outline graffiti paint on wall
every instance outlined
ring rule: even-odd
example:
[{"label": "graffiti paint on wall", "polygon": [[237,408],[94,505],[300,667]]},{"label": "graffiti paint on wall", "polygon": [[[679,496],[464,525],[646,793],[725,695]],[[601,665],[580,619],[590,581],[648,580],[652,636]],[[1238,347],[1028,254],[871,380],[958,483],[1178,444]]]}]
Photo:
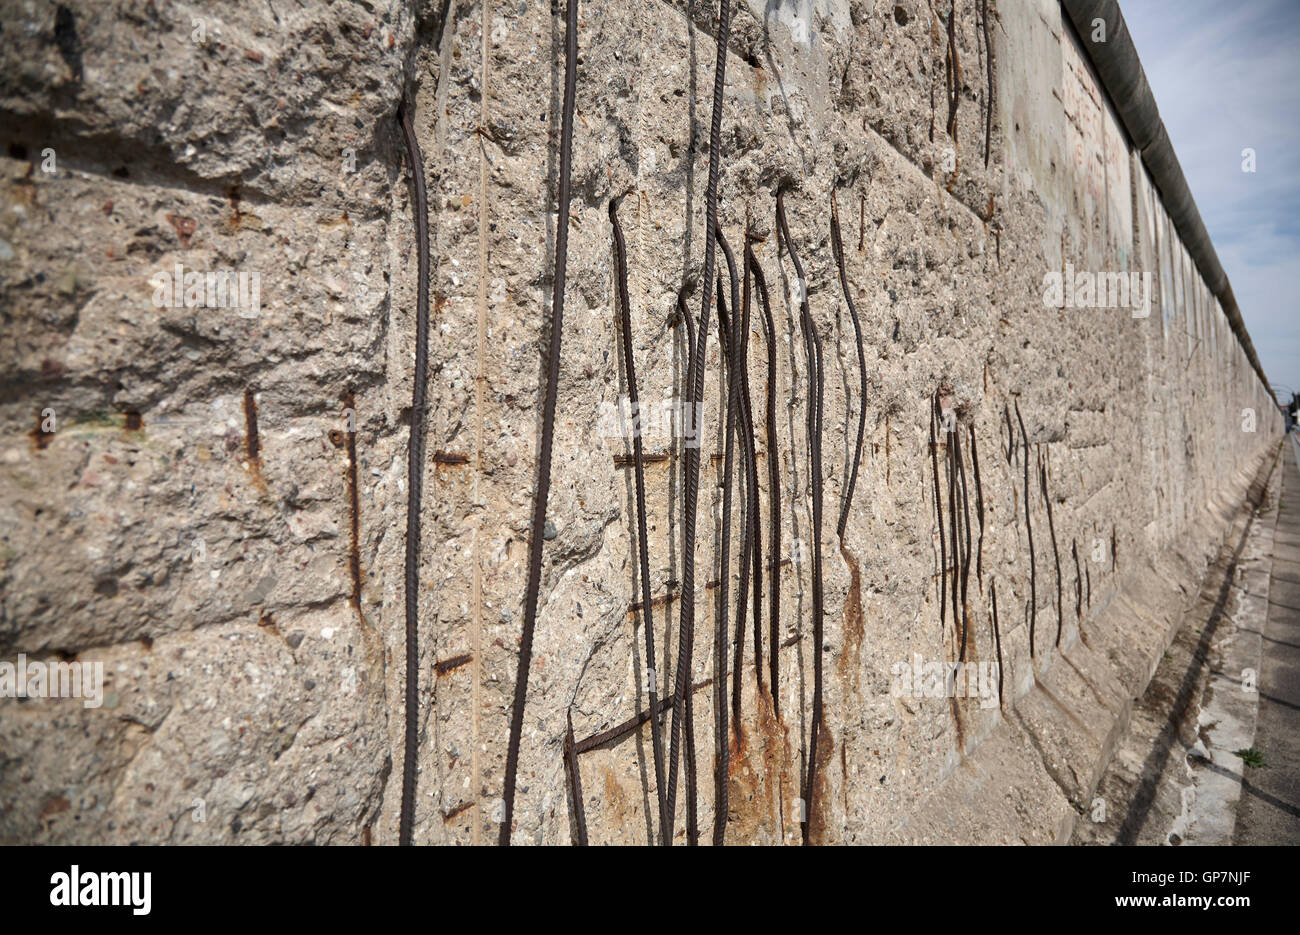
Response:
[{"label": "graffiti paint on wall", "polygon": [[1089,247],[1101,248],[1118,260],[1121,268],[1127,269],[1132,248],[1132,222],[1130,153],[1126,136],[1105,98],[1075,38],[1067,32],[1062,40],[1062,105],[1065,113],[1066,143],[1073,183],[1074,216],[1082,222],[1084,238]]}]

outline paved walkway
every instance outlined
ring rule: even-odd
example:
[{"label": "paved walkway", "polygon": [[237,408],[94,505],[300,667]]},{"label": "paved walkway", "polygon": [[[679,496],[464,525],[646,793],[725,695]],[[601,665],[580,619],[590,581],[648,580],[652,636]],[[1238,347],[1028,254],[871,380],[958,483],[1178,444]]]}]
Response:
[{"label": "paved walkway", "polygon": [[1285,445],[1281,495],[1275,535],[1266,624],[1263,635],[1263,655],[1259,675],[1259,709],[1253,749],[1263,756],[1263,766],[1246,766],[1233,843],[1253,845],[1300,845],[1300,466],[1300,441],[1294,433]]}]

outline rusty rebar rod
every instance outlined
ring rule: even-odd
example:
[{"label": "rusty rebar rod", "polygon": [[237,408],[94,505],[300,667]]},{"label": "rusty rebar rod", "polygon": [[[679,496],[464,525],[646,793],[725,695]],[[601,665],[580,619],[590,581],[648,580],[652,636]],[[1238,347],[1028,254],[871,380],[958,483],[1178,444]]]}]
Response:
[{"label": "rusty rebar rod", "polygon": [[621,196],[610,200],[608,210],[613,232],[617,278],[620,329],[622,333],[623,362],[627,381],[629,402],[633,417],[633,448],[641,601],[646,653],[648,700],[651,716],[652,745],[661,836],[667,834],[667,816],[662,739],[658,714],[658,692],[651,591],[643,459],[639,397],[632,345],[629,292],[627,282],[626,246],[617,211]]},{"label": "rusty rebar rod", "polygon": [[979,534],[976,558],[976,574],[981,593],[983,592],[982,553],[982,545],[984,536],[985,514],[976,438],[973,420],[968,427],[971,448],[972,466],[976,492],[977,515],[979,523]]},{"label": "rusty rebar rod", "polygon": [[867,376],[862,332],[859,318],[848,281],[836,200],[832,191],[831,200],[831,228],[832,248],[838,268],[841,287],[853,324],[856,342],[860,385],[857,435],[847,488],[843,500],[837,525],[837,535],[842,543],[853,498],[864,440],[866,415],[866,392]]},{"label": "rusty rebar rod", "polygon": [[504,778],[503,816],[498,844],[509,847],[512,828],[516,778],[540,586],[543,537],[551,477],[551,461],[556,400],[559,376],[571,189],[570,183],[574,109],[576,96],[578,0],[566,0],[565,75],[559,161],[559,199],[556,232],[555,263],[552,296],[552,316],[548,350],[535,500],[529,534],[530,546],[524,613]]},{"label": "rusty rebar rod", "polygon": [[1062,593],[1061,573],[1059,553],[1054,528],[1053,512],[1048,487],[1046,459],[1040,456],[1039,470],[1041,491],[1046,507],[1055,566],[1057,590],[1057,602],[1056,606],[1058,623],[1055,645],[1059,648],[1063,629]]},{"label": "rusty rebar rod", "polygon": [[1082,574],[1078,556],[1077,543],[1077,539],[1072,539],[1072,553],[1076,571],[1076,621],[1081,630],[1082,606],[1083,595],[1082,590]]},{"label": "rusty rebar rod", "polygon": [[990,588],[992,599],[992,623],[998,667],[998,678],[999,706],[1001,711],[1003,702],[1003,685],[1004,677],[1003,660],[1000,641],[1000,630],[998,616],[996,592],[996,579],[991,579]]},{"label": "rusty rebar rod", "polygon": [[741,678],[749,580],[752,555],[754,572],[755,663],[758,667],[761,651],[757,642],[760,628],[761,576],[758,572],[758,564],[761,560],[757,492],[757,459],[753,436],[753,422],[748,389],[747,346],[749,327],[749,279],[746,271],[742,310],[737,314],[737,302],[741,300],[735,256],[720,228],[717,232],[718,242],[726,261],[731,279],[732,319],[725,354],[730,373],[734,370],[736,381],[729,394],[738,408],[738,418],[733,427],[740,440],[745,472],[746,494],[742,507],[743,529],[735,634],[732,682],[732,705],[735,731],[740,729],[742,690]]},{"label": "rusty rebar rod", "polygon": [[779,692],[780,674],[779,655],[780,633],[780,551],[781,535],[780,506],[781,502],[780,463],[776,416],[777,335],[764,274],[749,242],[745,244],[746,261],[753,276],[763,314],[766,331],[768,373],[766,388],[766,434],[769,492],[769,620],[769,681],[774,713],[779,717]]},{"label": "rusty rebar rod", "polygon": [[418,708],[418,579],[425,442],[424,429],[428,356],[428,300],[429,256],[427,199],[421,152],[413,129],[409,111],[404,104],[399,107],[398,116],[412,178],[417,241],[417,277],[416,352],[408,450],[408,489],[405,552],[405,643],[406,665],[403,781],[399,820],[399,845],[411,845],[413,834],[419,713]]},{"label": "rusty rebar rod", "polygon": [[[719,577],[718,611],[715,620],[714,643],[714,754],[715,803],[713,844],[721,847],[724,838],[727,809],[727,779],[729,764],[729,737],[727,695],[727,672],[728,622],[730,583],[730,554],[733,457],[737,415],[736,394],[737,367],[732,355],[735,332],[728,315],[721,276],[718,276],[718,335],[728,378],[728,402],[724,423],[723,489],[721,527],[721,557]],[[741,593],[742,606],[746,596]]]},{"label": "rusty rebar rod", "polygon": [[941,626],[941,632],[946,631],[946,605],[947,563],[946,544],[938,465],[936,425],[939,410],[937,390],[931,399],[929,429],[930,439],[929,443],[932,465],[933,487],[940,547],[940,559],[939,572],[941,588],[939,607]]},{"label": "rusty rebar rod", "polygon": [[1015,401],[1016,418],[1019,424],[1023,443],[1024,461],[1024,506],[1030,558],[1030,607],[1029,645],[1032,660],[1034,656],[1036,615],[1036,558],[1034,549],[1030,508],[1031,501],[1029,471],[1030,449],[1018,401]]},{"label": "rusty rebar rod", "polygon": [[961,563],[961,575],[962,634],[961,643],[960,660],[965,663],[969,623],[968,584],[972,551],[968,489],[965,465],[960,444],[960,431],[954,428],[955,453],[957,461],[960,483],[960,492],[962,508],[962,523],[964,534],[964,550]]},{"label": "rusty rebar rod", "polygon": [[784,207],[784,190],[779,190],[777,196],[777,219],[785,249],[794,267],[799,288],[801,330],[805,341],[808,371],[807,429],[810,465],[812,502],[812,585],[814,660],[813,708],[803,794],[805,813],[802,820],[803,844],[809,844],[813,822],[816,781],[817,754],[823,710],[823,593],[821,540],[823,497],[822,455],[823,403],[824,382],[821,341],[809,307],[806,275],[792,243]]},{"label": "rusty rebar rod", "polygon": [[574,739],[571,710],[566,712],[567,729],[564,744],[564,757],[570,784],[570,792],[573,802],[576,835],[573,844],[577,846],[587,846],[588,842],[585,814],[579,767]]},{"label": "rusty rebar rod", "polygon": [[[674,708],[671,735],[667,800],[670,833],[664,843],[671,845],[682,719],[690,714],[686,700],[686,682],[693,658],[694,622],[695,529],[699,476],[699,448],[687,446],[684,490],[685,514],[683,533],[683,597],[680,616],[678,665],[674,694],[677,703]],[[694,369],[688,405],[694,407],[701,403],[703,394],[704,345],[708,331],[707,324],[713,299],[712,293],[715,264],[715,238],[710,235],[716,228],[721,146],[721,128],[727,47],[730,23],[729,0],[719,0],[719,15],[710,138],[708,179],[706,189],[705,257],[702,281],[701,317],[697,335],[697,365]],[[694,814],[694,759],[692,750],[691,763],[687,764],[688,810]]]}]

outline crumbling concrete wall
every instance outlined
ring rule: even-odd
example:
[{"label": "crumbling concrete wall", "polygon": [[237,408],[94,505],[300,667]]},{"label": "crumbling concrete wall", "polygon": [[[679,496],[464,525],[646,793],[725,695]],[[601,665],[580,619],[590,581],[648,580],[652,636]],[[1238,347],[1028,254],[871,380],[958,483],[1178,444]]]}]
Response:
[{"label": "crumbling concrete wall", "polygon": [[[553,252],[563,13],[529,3],[122,3],[6,3],[0,69],[0,285],[4,331],[0,656],[104,663],[104,701],[0,699],[0,835],[5,841],[394,842],[401,782],[406,468],[416,289],[415,223],[394,111],[408,99],[428,176],[433,305],[420,580],[420,746],[415,841],[428,844],[495,841],[522,610]],[[733,20],[724,95],[720,223],[737,248],[748,220],[774,299],[783,553],[780,705],[761,692],[746,648],[741,733],[731,739],[728,841],[796,842],[812,694],[807,389],[793,268],[774,235],[774,194],[781,185],[825,357],[825,721],[812,828],[815,841],[1062,840],[1080,812],[1215,540],[1281,424],[1183,249],[1053,0],[744,3]],[[630,446],[601,419],[627,390],[619,359],[608,200],[622,192],[637,378],[643,403],[671,404],[685,378],[685,339],[672,317],[678,288],[700,272],[716,10],[706,4],[659,1],[582,7],[567,289],[548,539],[519,774],[515,842],[567,843],[573,818],[561,755],[567,713],[583,738],[645,710]],[[958,659],[960,629],[940,618],[941,566],[928,431],[933,397],[978,446],[984,519],[967,598],[969,663],[1002,661],[1003,701],[898,692],[897,665]],[[637,843],[658,837],[647,727],[580,757],[591,841]],[[645,438],[650,548],[661,698],[676,662],[682,520],[679,442],[668,430]],[[709,457],[702,468],[694,683],[712,678],[723,465]],[[857,429],[857,348],[829,245],[831,192],[837,197],[868,362],[866,446],[842,544],[833,528]],[[1045,276],[1151,271],[1156,290],[1147,318],[1137,308],[1046,308]],[[258,299],[198,308],[164,292],[175,268],[260,274]],[[714,825],[712,688],[694,693],[701,828]],[[748,351],[760,458],[766,458],[767,347],[756,310]],[[710,339],[704,452],[720,453],[723,371]],[[1052,528],[1038,472],[1046,464]],[[1001,631],[990,624],[995,582]]]}]

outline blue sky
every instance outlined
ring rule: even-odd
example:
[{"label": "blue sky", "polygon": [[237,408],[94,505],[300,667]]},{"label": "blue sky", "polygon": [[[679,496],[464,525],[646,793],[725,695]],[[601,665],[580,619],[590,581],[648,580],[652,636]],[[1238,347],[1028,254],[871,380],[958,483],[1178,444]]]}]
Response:
[{"label": "blue sky", "polygon": [[[1296,0],[1246,0],[1237,4],[1213,0],[1121,0],[1120,4],[1168,132],[1202,216],[1232,286],[1258,354],[1270,381],[1300,392],[1300,6]],[[1242,149],[1255,149],[1256,173],[1242,172]]]}]

